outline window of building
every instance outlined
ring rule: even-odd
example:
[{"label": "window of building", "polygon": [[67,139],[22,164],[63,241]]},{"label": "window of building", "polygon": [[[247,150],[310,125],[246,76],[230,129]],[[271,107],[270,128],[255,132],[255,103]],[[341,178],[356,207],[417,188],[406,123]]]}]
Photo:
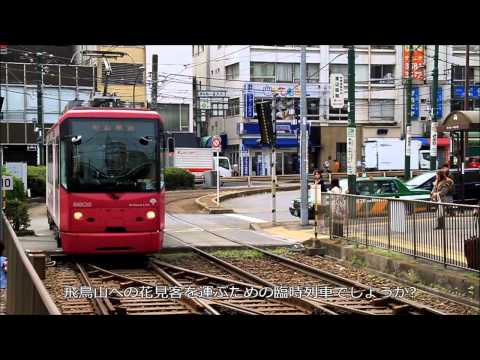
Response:
[{"label": "window of building", "polygon": [[344,77],[345,82],[348,78],[348,66],[345,64],[330,64],[329,67],[329,74],[342,74]]},{"label": "window of building", "polygon": [[358,82],[364,83],[368,83],[369,79],[368,69],[368,65],[364,64],[366,65],[355,65],[355,81]]},{"label": "window of building", "polygon": [[394,82],[394,74],[395,66],[393,65],[388,65],[383,64],[379,65],[371,65],[371,72],[370,77],[372,82],[383,84],[395,83]]},{"label": "window of building", "polygon": [[239,63],[236,63],[225,67],[226,80],[232,80],[239,79]]},{"label": "window of building", "polygon": [[395,49],[395,45],[371,45],[371,48],[374,49],[378,49],[393,50]]},{"label": "window of building", "polygon": [[372,120],[380,120],[380,119],[384,121],[389,120],[394,120],[394,111],[395,99],[375,99],[370,101],[369,108],[369,118],[372,122]]},{"label": "window of building", "polygon": [[270,63],[252,62],[250,71],[251,75],[251,81],[258,82],[275,82],[275,63]]},{"label": "window of building", "polygon": [[307,110],[308,120],[319,120],[320,106],[320,102],[318,98],[307,98]]},{"label": "window of building", "polygon": [[[465,79],[465,66],[453,65],[452,68],[452,79],[455,81],[464,81]],[[469,79],[472,81],[476,82],[480,82],[480,67],[471,67],[473,66],[469,67]]]},{"label": "window of building", "polygon": [[229,116],[233,116],[240,115],[240,98],[229,98],[228,103],[228,114]]},{"label": "window of building", "polygon": [[293,64],[289,63],[277,63],[275,69],[276,77],[276,81],[279,82],[293,82]]},{"label": "window of building", "polygon": [[[144,65],[141,64],[123,63],[111,63],[111,74],[108,81],[111,84],[121,84],[125,85],[142,84],[144,83],[144,70],[140,68]],[[106,76],[105,71],[105,66],[102,62],[102,79],[105,79]]]},{"label": "window of building", "polygon": [[157,110],[165,121],[165,130],[172,131],[189,131],[189,104],[165,104],[161,103],[157,105]]},{"label": "window of building", "polygon": [[[307,64],[307,82],[310,83],[318,83],[320,78],[320,67],[318,63],[311,63]],[[294,77],[293,81],[296,82],[300,82],[300,64],[294,64]]]}]

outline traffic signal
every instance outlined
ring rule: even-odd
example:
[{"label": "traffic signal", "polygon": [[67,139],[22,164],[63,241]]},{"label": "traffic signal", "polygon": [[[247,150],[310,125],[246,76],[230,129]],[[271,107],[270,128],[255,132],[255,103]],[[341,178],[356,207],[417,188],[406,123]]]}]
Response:
[{"label": "traffic signal", "polygon": [[273,130],[272,115],[272,108],[270,102],[260,102],[256,104],[256,109],[260,131],[261,139],[260,143],[266,145],[273,145],[275,142],[275,135]]}]

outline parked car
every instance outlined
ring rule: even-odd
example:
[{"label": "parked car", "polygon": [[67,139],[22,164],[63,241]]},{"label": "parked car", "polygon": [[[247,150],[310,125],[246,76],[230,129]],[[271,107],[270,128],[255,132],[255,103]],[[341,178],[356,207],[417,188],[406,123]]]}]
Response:
[{"label": "parked car", "polygon": [[[480,200],[480,168],[466,168],[464,176],[464,203],[473,204],[477,204]],[[406,182],[405,185],[411,190],[426,190],[431,191],[433,188],[433,184],[435,180],[436,172],[434,171],[424,173],[413,178]],[[453,197],[455,203],[460,201],[461,186],[459,174],[457,169],[451,169],[450,172],[455,184],[455,191]]]},{"label": "parked car", "polygon": [[[361,195],[368,196],[397,198],[409,200],[430,200],[430,191],[422,189],[410,189],[400,180],[394,177],[376,177],[372,178],[362,177],[358,177],[356,183],[356,194]],[[300,217],[300,199],[296,199],[291,202],[289,209],[292,216]],[[348,179],[341,179],[339,183],[343,193],[347,193],[348,183]],[[314,211],[313,202],[309,200],[309,219],[314,219]],[[377,215],[386,211],[386,206],[376,206],[372,211],[378,212],[373,215]],[[358,200],[357,206],[362,206],[363,202]],[[382,203],[386,205],[386,201]]]},{"label": "parked car", "polygon": [[467,168],[480,168],[480,157],[471,157],[468,162],[467,164]]}]

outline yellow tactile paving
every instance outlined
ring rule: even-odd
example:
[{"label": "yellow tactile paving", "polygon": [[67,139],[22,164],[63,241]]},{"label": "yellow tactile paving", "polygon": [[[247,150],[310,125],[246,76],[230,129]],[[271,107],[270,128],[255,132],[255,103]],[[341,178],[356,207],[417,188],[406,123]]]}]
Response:
[{"label": "yellow tactile paving", "polygon": [[[277,226],[275,227],[263,229],[266,232],[273,235],[277,235],[300,242],[311,239],[314,235],[313,229],[296,230],[288,229],[283,226]],[[421,243],[417,243],[416,248],[417,254],[436,256],[443,257],[443,247],[437,246],[436,248],[428,247]],[[447,261],[456,263],[459,265],[467,266],[466,260],[463,252],[455,251],[451,249],[447,249]],[[401,243],[392,239],[390,244],[393,249],[393,247],[402,248],[404,252],[409,250],[413,252],[413,242],[400,244]],[[388,245],[388,238],[384,237],[369,235],[369,242],[376,242],[377,246],[380,244]],[[330,236],[323,234],[318,234],[319,239],[328,239]],[[361,234],[357,234],[357,236],[361,236]]]}]

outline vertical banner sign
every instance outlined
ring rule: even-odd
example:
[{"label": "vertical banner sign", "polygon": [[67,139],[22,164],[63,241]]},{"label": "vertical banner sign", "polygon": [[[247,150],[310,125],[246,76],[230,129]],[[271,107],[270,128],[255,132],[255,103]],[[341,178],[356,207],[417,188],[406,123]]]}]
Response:
[{"label": "vertical banner sign", "polygon": [[[425,50],[423,45],[412,45],[413,50],[412,53],[412,80],[425,80]],[[403,50],[403,78],[406,79],[408,78],[409,58],[409,45],[404,45]]]},{"label": "vertical banner sign", "polygon": [[436,115],[437,119],[439,119],[443,117],[443,90],[442,88],[438,88],[437,95],[437,108]]},{"label": "vertical banner sign", "polygon": [[419,91],[419,87],[414,87],[413,86],[411,95],[412,101],[411,118],[414,119],[418,119],[419,117],[420,102]]},{"label": "vertical banner sign", "polygon": [[245,117],[249,118],[253,118],[254,116],[254,97],[253,88],[252,84],[248,84],[246,85],[245,104]]},{"label": "vertical banner sign", "polygon": [[347,127],[347,175],[355,175],[356,173],[356,128],[351,127]]},{"label": "vertical banner sign", "polygon": [[409,156],[411,155],[411,126],[407,126],[406,129],[406,155]]},{"label": "vertical banner sign", "polygon": [[331,87],[330,94],[331,108],[343,108],[344,106],[345,91],[344,90],[344,78],[343,74],[331,74],[330,79],[330,85]]},{"label": "vertical banner sign", "polygon": [[433,122],[432,120],[431,124],[431,128],[430,145],[430,156],[432,157],[436,157],[437,155],[437,141],[438,137],[437,132],[437,122]]}]

